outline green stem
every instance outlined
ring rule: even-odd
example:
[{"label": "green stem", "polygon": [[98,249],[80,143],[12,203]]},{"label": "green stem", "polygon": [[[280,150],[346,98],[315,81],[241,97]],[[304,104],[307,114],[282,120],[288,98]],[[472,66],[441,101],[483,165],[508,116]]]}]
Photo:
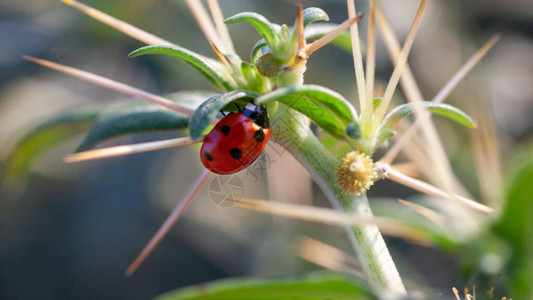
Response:
[{"label": "green stem", "polygon": [[[270,116],[271,126],[271,140],[279,144],[289,151],[307,170],[315,182],[319,185],[334,208],[345,213],[355,213],[365,217],[373,216],[366,194],[358,196],[347,196],[339,186],[335,174],[335,168],[337,160],[318,140],[309,128],[308,122],[304,115],[280,103],[276,112]],[[359,259],[371,285],[378,294],[391,298],[406,294],[403,283],[382,236],[377,226],[369,225],[358,227],[346,227],[346,231],[350,241]],[[305,65],[284,74],[277,78],[278,87],[298,86],[303,84],[303,74],[305,70]]]},{"label": "green stem", "polygon": [[[356,196],[346,196],[338,185],[334,173],[337,160],[318,140],[309,128],[307,121],[303,115],[280,103],[277,112],[271,117],[272,131],[271,139],[285,148],[304,166],[332,204],[335,209],[347,213],[356,213],[365,217],[371,217],[372,213],[366,195]],[[378,294],[394,297],[407,293],[379,229],[375,226],[369,225],[360,227],[346,227],[347,233],[351,243],[361,263],[371,285]]]}]

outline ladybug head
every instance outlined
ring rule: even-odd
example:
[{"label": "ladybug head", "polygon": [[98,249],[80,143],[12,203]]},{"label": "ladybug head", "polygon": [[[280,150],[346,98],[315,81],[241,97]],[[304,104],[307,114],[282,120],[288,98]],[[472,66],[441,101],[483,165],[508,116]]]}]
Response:
[{"label": "ladybug head", "polygon": [[242,114],[243,114],[249,118],[255,123],[263,128],[268,128],[270,127],[269,122],[269,120],[266,108],[264,105],[255,105],[252,103],[247,103],[242,112]]}]

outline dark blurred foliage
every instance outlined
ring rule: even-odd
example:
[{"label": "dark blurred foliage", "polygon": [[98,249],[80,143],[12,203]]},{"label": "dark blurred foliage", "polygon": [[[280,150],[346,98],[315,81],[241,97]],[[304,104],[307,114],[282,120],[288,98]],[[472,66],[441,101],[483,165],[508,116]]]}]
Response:
[{"label": "dark blurred foliage", "polygon": [[[196,148],[190,147],[74,165],[63,165],[61,157],[75,149],[78,140],[52,151],[37,163],[35,172],[25,183],[14,186],[0,181],[0,299],[74,299],[148,298],[178,287],[230,276],[292,272],[299,272],[317,268],[295,258],[291,251],[291,243],[296,235],[307,234],[350,251],[341,229],[279,219],[239,210],[215,207],[204,191],[171,233],[132,278],[124,277],[123,272],[162,222],[168,211],[182,196],[201,171]],[[157,93],[164,93],[188,89],[214,89],[207,80],[179,62],[157,57],[127,59],[127,54],[142,44],[95,21],[58,1],[8,1],[0,3],[0,149],[3,158],[22,133],[66,107],[123,97],[118,94],[29,63],[21,59],[22,54],[41,57],[89,71]],[[424,95],[431,98],[474,51],[495,32],[502,32],[503,38],[483,62],[449,99],[463,109],[470,92],[489,100],[494,109],[506,160],[518,143],[531,139],[533,104],[533,63],[532,54],[533,4],[528,0],[498,1],[431,1],[410,60]],[[95,0],[84,3],[204,55],[211,55],[211,50],[183,1],[111,1]],[[446,296],[455,282],[456,262],[440,251],[411,245],[399,240],[391,239],[392,252],[408,285],[441,290]],[[310,57],[306,82],[325,85],[352,99],[356,96],[351,56],[336,49],[327,47]],[[224,15],[228,16],[241,11],[257,11],[275,22],[292,24],[295,14],[294,1],[221,1]],[[419,1],[381,1],[401,40],[405,36]],[[456,133],[459,129],[443,122],[439,128],[447,134],[444,139],[453,164],[468,169],[461,162],[472,154],[463,141],[469,135]],[[238,24],[230,27],[239,54],[246,60],[259,35],[248,25]],[[321,6],[337,24],[346,18],[345,3],[336,1],[305,1],[305,6]],[[413,192],[390,182],[379,182],[370,194],[371,198],[383,196],[409,197]],[[393,69],[379,41],[377,75],[384,84]],[[266,176],[258,176],[259,181],[247,176],[246,192],[266,199]],[[157,134],[145,134],[110,142],[114,144],[136,142],[175,137],[183,131]],[[314,187],[315,204],[328,206],[319,190]],[[474,182],[462,172],[460,177],[471,191],[476,189]],[[359,10],[366,11],[367,5],[358,0]]]}]

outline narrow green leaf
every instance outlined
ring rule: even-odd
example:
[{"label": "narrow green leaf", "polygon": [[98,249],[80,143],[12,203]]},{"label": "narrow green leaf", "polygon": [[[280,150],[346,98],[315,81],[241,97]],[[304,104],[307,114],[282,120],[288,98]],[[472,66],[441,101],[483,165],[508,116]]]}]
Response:
[{"label": "narrow green leaf", "polygon": [[76,136],[88,130],[95,120],[100,112],[106,106],[100,105],[89,105],[91,106],[76,107],[63,112],[43,123],[22,137],[8,155],[5,162],[7,175],[15,177],[23,178],[29,174],[34,162],[49,149]]},{"label": "narrow green leaf", "polygon": [[256,60],[263,55],[262,51],[264,47],[268,46],[267,45],[266,41],[263,39],[261,39],[254,45],[251,52],[250,58],[251,63],[255,64]]},{"label": "narrow green leaf", "polygon": [[315,85],[304,85],[300,86],[281,88],[270,93],[263,95],[256,100],[257,103],[266,103],[272,101],[279,101],[300,112],[308,117],[318,126],[333,136],[339,139],[346,139],[347,135],[345,131],[349,124],[357,120],[357,116],[354,108],[343,96],[333,91],[321,86]]},{"label": "narrow green leaf", "polygon": [[334,299],[338,300],[345,299],[357,299],[361,300],[370,299],[376,299],[362,284],[347,276],[342,274],[330,272],[323,272],[319,273],[314,273],[303,276],[291,276],[268,278],[240,278],[221,280],[196,286],[183,288],[160,296],[156,299],[164,300],[221,299],[244,300],[254,299],[259,300],[267,300],[274,299],[285,300],[294,299],[305,300]]},{"label": "narrow green leaf", "polygon": [[250,12],[244,12],[235,15],[226,19],[225,22],[227,24],[234,24],[240,22],[246,22],[250,24],[256,28],[256,29],[269,45],[276,45],[278,41],[278,36],[281,30],[279,25],[271,23],[268,19],[261,15],[256,13]]},{"label": "narrow green leaf", "polygon": [[[475,122],[467,115],[462,111],[455,107],[448,104],[439,103],[435,103],[430,101],[421,101],[421,106],[431,112],[445,117],[470,128],[475,128],[476,126]],[[412,114],[413,112],[413,106],[410,102],[396,107],[390,112],[386,116],[383,121],[381,127],[382,128],[392,129],[401,119]]]},{"label": "narrow green leaf", "polygon": [[329,21],[329,17],[325,11],[319,8],[315,7],[311,7],[304,9],[302,13],[303,15],[303,19],[304,27],[305,27],[312,23],[316,21]]},{"label": "narrow green leaf", "polygon": [[82,143],[77,148],[76,152],[89,150],[99,143],[110,138],[126,134],[160,130],[170,130],[187,128],[189,119],[189,116],[173,111],[167,109],[158,105],[150,104],[143,102],[137,102],[111,107],[102,112]]},{"label": "narrow green leaf", "polygon": [[[339,25],[330,23],[326,24],[311,24],[305,29],[304,34],[308,42],[311,42],[320,38],[325,35],[338,26]],[[344,32],[331,41],[331,44],[336,46],[350,54],[352,50],[350,37],[348,32]],[[360,48],[363,48],[362,43]]]},{"label": "narrow green leaf", "polygon": [[189,127],[190,135],[194,140],[198,140],[219,111],[226,107],[230,103],[240,99],[254,99],[260,95],[257,93],[245,90],[236,90],[220,95],[216,95],[203,102],[195,111],[189,121]]},{"label": "narrow green leaf", "polygon": [[[167,109],[161,106],[141,101],[130,101],[109,106],[100,112],[94,124],[85,138],[76,151],[78,152],[88,150],[104,140],[121,135],[159,130],[167,130],[182,129],[188,127],[189,116],[173,111]],[[165,96],[172,100],[192,109],[196,108],[207,98],[213,94],[205,91],[189,91],[187,92],[179,92]]]},{"label": "narrow green leaf", "polygon": [[234,82],[220,71],[223,68],[216,61],[210,60],[192,51],[183,48],[164,45],[166,46],[146,46],[138,49],[130,53],[127,57],[133,57],[150,54],[162,54],[178,58],[199,71],[219,89],[228,91],[237,88]]}]

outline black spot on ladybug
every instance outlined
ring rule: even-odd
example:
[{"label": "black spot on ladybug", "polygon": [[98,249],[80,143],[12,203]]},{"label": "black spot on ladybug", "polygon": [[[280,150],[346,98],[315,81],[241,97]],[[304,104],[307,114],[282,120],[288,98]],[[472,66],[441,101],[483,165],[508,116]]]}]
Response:
[{"label": "black spot on ladybug", "polygon": [[262,129],[258,129],[260,130],[255,131],[253,135],[254,139],[258,142],[263,142],[265,138],[265,135]]},{"label": "black spot on ladybug", "polygon": [[229,126],[225,125],[221,127],[221,132],[226,136],[228,136],[231,128]]},{"label": "black spot on ladybug", "polygon": [[237,148],[234,148],[230,150],[230,154],[235,160],[239,160],[242,156],[242,154],[243,154],[241,150]]},{"label": "black spot on ladybug", "polygon": [[204,150],[204,154],[207,159],[207,160],[212,161],[213,161],[213,157],[209,154],[210,153]]}]

